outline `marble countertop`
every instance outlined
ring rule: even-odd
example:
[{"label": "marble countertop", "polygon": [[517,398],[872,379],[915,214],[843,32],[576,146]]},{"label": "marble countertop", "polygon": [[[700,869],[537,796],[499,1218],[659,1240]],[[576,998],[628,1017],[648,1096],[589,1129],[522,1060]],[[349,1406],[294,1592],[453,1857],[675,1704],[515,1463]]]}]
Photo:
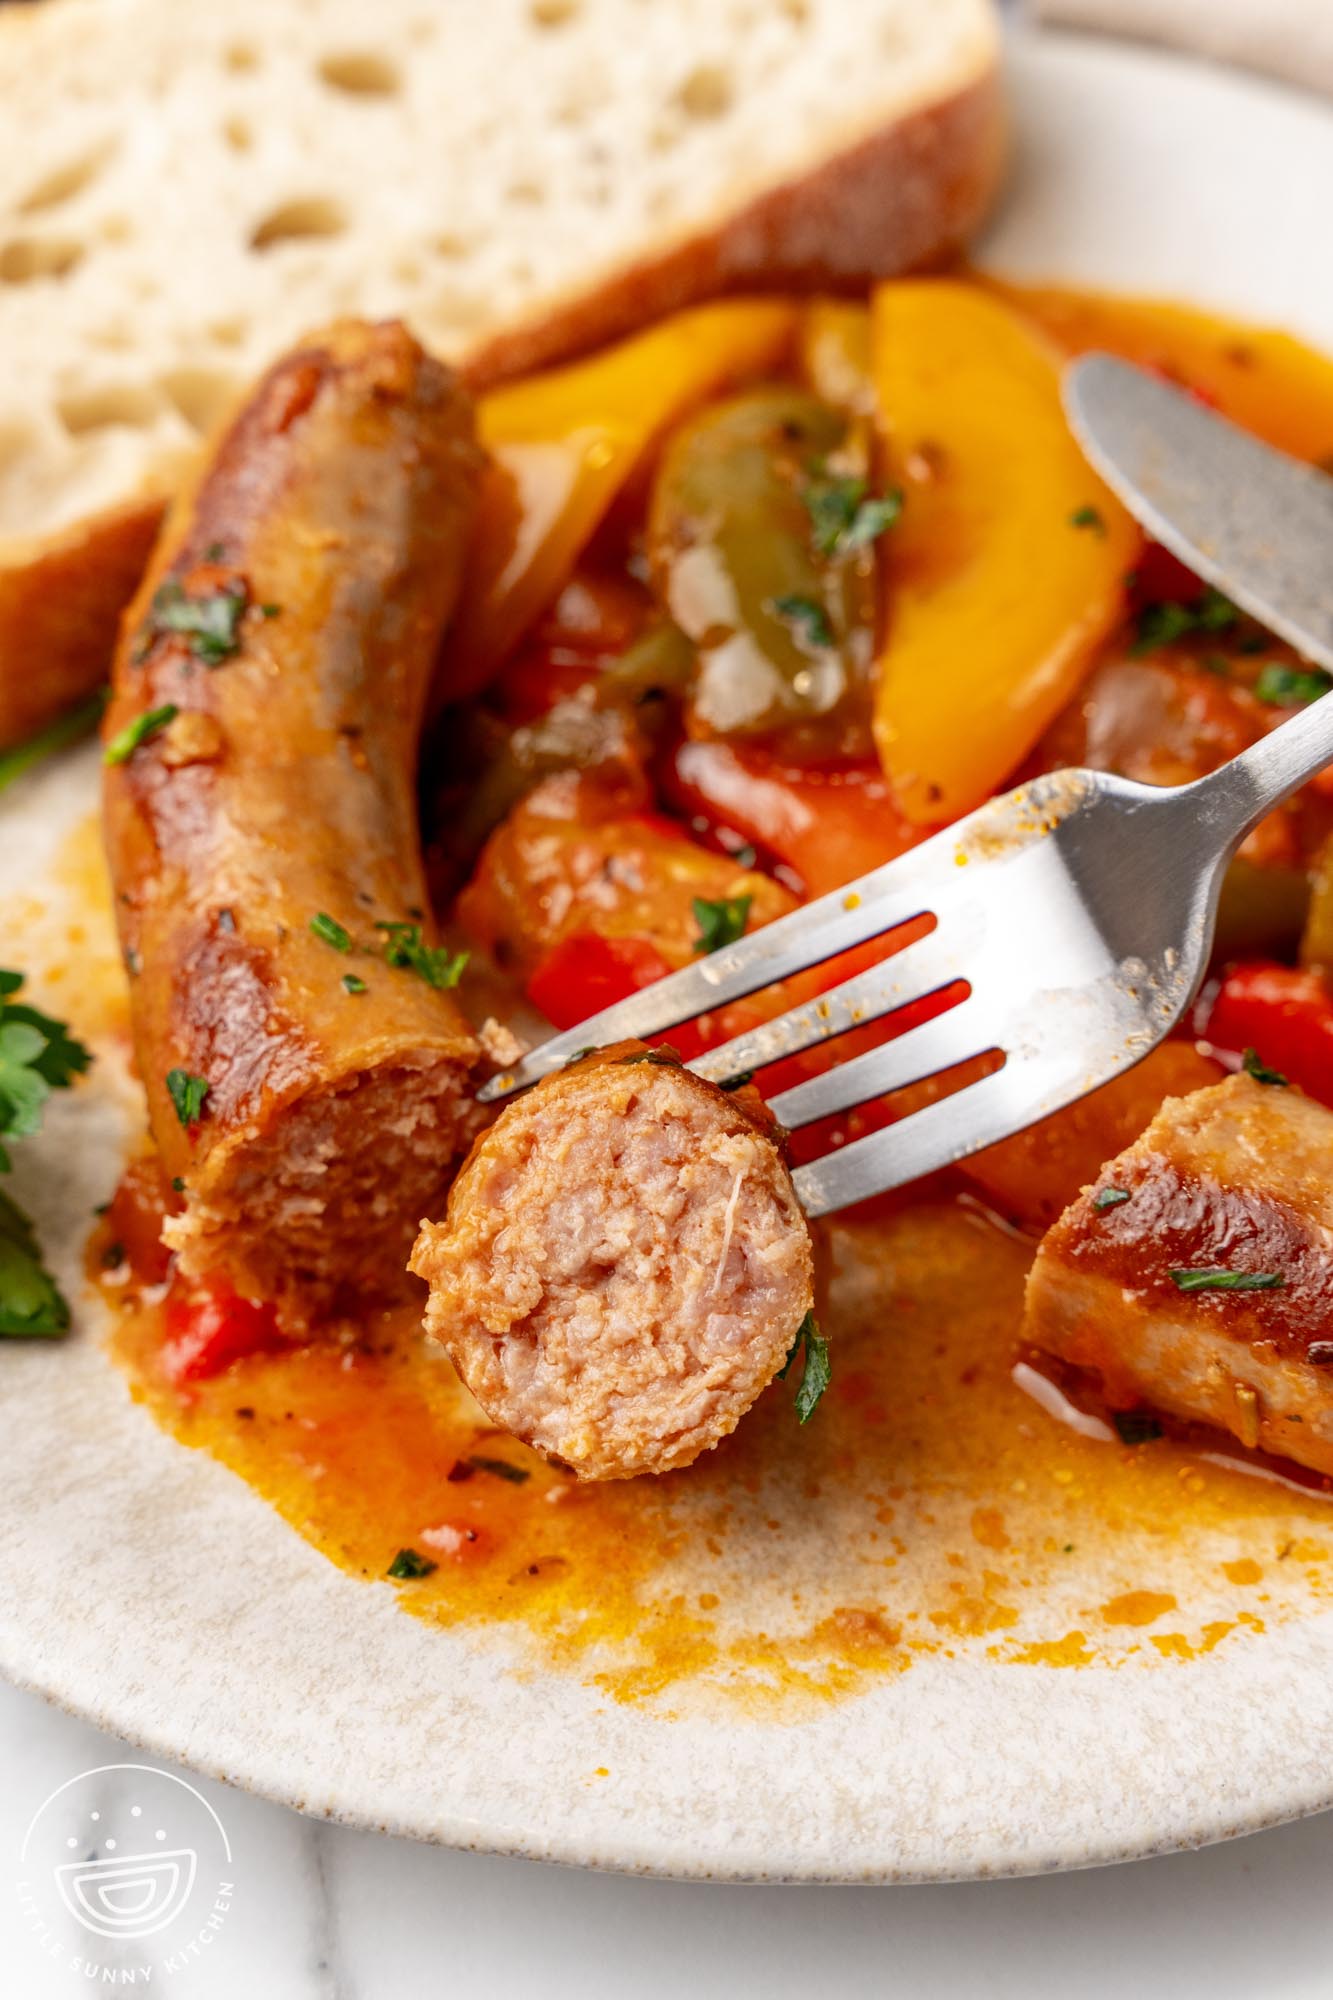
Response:
[{"label": "marble countertop", "polygon": [[[226,1826],[234,1884],[222,1928],[174,1970],[159,1960],[137,1991],[166,1989],[183,2000],[252,1993],[260,2000],[409,2000],[470,1991],[557,2000],[762,1993],[770,2000],[832,1989],[841,1997],[930,1994],[934,2000],[1035,2000],[1077,1992],[1083,2000],[1109,2000],[1137,1987],[1195,2000],[1326,2000],[1333,1986],[1332,1814],[1197,1853],[1111,1869],[1031,1880],[915,1888],[749,1888],[645,1881],[433,1849],[327,1826],[202,1779],[197,1788]],[[134,1750],[0,1683],[0,1995],[5,2000],[56,2000],[100,1990],[130,1991],[136,1954],[121,1943],[106,1945],[66,1916],[40,1915],[22,1890],[24,1837],[52,1791],[95,1767],[136,1761]],[[122,1787],[137,1780],[117,1772],[102,1782]]]}]

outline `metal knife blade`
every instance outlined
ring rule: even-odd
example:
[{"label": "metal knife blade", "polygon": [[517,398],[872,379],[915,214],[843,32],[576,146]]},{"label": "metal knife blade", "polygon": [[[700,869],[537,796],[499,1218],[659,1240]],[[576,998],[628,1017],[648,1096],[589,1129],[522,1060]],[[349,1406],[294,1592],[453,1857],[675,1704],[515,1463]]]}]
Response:
[{"label": "metal knife blade", "polygon": [[1147,532],[1233,601],[1311,660],[1333,673],[1333,476],[1266,446],[1183,391],[1118,358],[1096,352],[1071,363],[1062,378],[1065,412],[1085,456]]}]

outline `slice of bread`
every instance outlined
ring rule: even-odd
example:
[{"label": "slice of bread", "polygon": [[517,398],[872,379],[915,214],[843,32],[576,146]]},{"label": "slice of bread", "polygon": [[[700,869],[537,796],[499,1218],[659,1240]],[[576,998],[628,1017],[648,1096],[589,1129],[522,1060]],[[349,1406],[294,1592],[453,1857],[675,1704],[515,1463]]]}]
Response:
[{"label": "slice of bread", "polygon": [[[3,687],[22,644],[25,675],[49,675],[63,693],[100,675],[110,634],[93,609],[123,595],[128,511],[144,521],[195,445],[248,380],[308,327],[340,314],[399,317],[482,384],[590,346],[660,311],[746,284],[843,287],[939,257],[959,245],[984,213],[998,180],[1004,143],[992,0],[450,0],[231,0],[207,8],[166,0],[46,0],[0,12],[0,354],[0,743],[15,734]],[[91,568],[107,543],[105,576],[83,590],[79,617],[34,619],[30,574],[72,538]]]}]

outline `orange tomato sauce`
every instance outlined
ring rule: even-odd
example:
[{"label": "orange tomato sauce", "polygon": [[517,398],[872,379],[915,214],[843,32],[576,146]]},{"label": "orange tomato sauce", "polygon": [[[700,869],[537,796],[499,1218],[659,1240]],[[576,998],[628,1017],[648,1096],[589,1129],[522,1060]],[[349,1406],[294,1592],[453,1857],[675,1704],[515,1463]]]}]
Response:
[{"label": "orange tomato sauce", "polygon": [[[1033,1245],[964,1195],[940,1187],[828,1232],[833,1385],[808,1427],[796,1425],[790,1383],[773,1384],[733,1437],[692,1467],[659,1480],[582,1487],[488,1425],[442,1356],[425,1350],[412,1306],[336,1330],[318,1344],[238,1362],[220,1376],[176,1390],[161,1373],[161,1307],[115,1251],[116,1210],[97,1226],[88,1267],[111,1317],[110,1350],[136,1397],[180,1442],[209,1452],[247,1481],[332,1562],[382,1586],[398,1549],[413,1548],[437,1567],[394,1585],[404,1608],[435,1624],[484,1628],[507,1643],[509,1659],[577,1674],[619,1701],[741,1700],[799,1714],[804,1704],[848,1695],[927,1656],[969,1657],[1039,1669],[1131,1663],[1166,1669],[1333,1600],[1333,1511],[1323,1494],[1248,1475],[1167,1437],[1132,1446],[1079,1435],[1015,1384],[1022,1288]],[[1333,449],[1333,366],[1292,341],[1175,308],[1003,287],[1069,349],[1100,343],[1198,384],[1227,412],[1284,447],[1315,459]]]}]

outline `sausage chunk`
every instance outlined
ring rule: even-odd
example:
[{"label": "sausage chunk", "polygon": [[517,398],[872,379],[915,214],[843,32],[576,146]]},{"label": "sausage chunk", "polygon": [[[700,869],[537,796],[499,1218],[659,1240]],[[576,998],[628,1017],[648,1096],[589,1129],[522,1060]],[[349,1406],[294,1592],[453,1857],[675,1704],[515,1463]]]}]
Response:
[{"label": "sausage chunk", "polygon": [[1242,1074],[1184,1098],[1168,1099],[1140,1139],[1108,1164],[1044,1237],[1027,1284],[1025,1331],[1031,1343],[1099,1376],[1114,1406],[1140,1402],[1229,1431],[1243,1443],[1333,1474],[1333,1113],[1291,1088],[1262,1085]]},{"label": "sausage chunk", "polygon": [[457,595],[479,468],[469,403],[451,376],[399,326],[339,322],[270,370],[217,444],[195,488],[178,501],[124,629],[115,668],[104,801],[108,851],[131,990],[134,1039],[155,1141],[185,1203],[165,1231],[189,1276],[223,1268],[242,1289],[315,1313],[399,1287],[417,1216],[439,1197],[457,1150],[475,1039],[449,991],[443,954],[433,958],[414,803],[417,741],[435,650]]},{"label": "sausage chunk", "polygon": [[585,1479],[621,1478],[685,1466],[728,1434],[784,1362],[813,1297],[811,1241],[771,1121],[753,1090],[726,1093],[682,1068],[670,1053],[630,1043],[595,1054],[537,1085],[477,1141],[452,1190],[444,1223],[423,1222],[410,1267],[431,1286],[425,1321],[490,1419]]}]

